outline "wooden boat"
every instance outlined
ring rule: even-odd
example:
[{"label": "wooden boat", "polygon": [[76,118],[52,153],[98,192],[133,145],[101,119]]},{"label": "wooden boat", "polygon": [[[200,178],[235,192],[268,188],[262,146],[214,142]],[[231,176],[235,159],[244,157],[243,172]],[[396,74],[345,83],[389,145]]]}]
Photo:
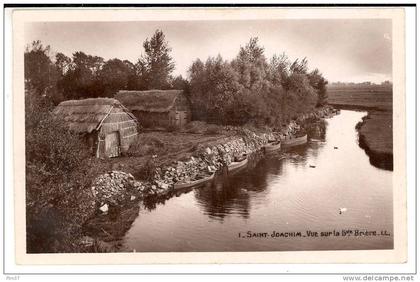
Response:
[{"label": "wooden boat", "polygon": [[215,174],[213,172],[213,174],[207,177],[193,181],[188,182],[184,183],[180,183],[178,182],[174,184],[174,188],[175,190],[189,188],[197,186],[205,183],[206,182],[211,181],[214,177]]},{"label": "wooden boat", "polygon": [[243,160],[239,161],[235,161],[229,164],[228,166],[228,170],[229,172],[240,169],[240,168],[244,168],[247,164],[248,163],[248,159],[246,156]]},{"label": "wooden boat", "polygon": [[282,143],[283,147],[285,148],[289,148],[295,146],[306,144],[308,140],[307,134],[304,135],[300,137],[297,137],[283,140]]},{"label": "wooden boat", "polygon": [[274,141],[276,142],[271,142],[266,145],[263,147],[265,152],[267,153],[269,152],[273,152],[281,149],[281,141]]}]

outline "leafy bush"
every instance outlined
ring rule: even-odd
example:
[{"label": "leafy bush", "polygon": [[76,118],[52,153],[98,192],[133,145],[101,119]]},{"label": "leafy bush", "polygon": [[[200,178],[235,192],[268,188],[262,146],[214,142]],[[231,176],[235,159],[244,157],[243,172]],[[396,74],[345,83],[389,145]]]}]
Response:
[{"label": "leafy bush", "polygon": [[241,47],[236,58],[229,62],[224,60],[220,55],[216,57],[210,57],[204,62],[198,59],[194,61],[189,70],[190,78],[190,92],[189,96],[192,106],[193,118],[212,123],[227,125],[243,125],[247,123],[253,123],[257,126],[268,125],[272,127],[277,127],[292,117],[313,109],[317,105],[325,104],[325,86],[327,82],[318,70],[308,73],[308,63],[306,58],[291,63],[284,53],[280,56],[274,55],[269,63],[264,54],[264,48],[258,45],[258,38],[251,38],[247,45]]},{"label": "leafy bush", "polygon": [[147,181],[153,181],[155,176],[156,171],[156,167],[155,156],[151,156],[147,161],[144,166],[139,169],[136,173],[136,177],[142,180]]},{"label": "leafy bush", "polygon": [[[93,212],[91,204],[92,196],[89,187],[90,182],[89,168],[83,164],[89,156],[88,148],[81,141],[78,135],[68,131],[63,122],[50,114],[49,108],[43,99],[35,96],[32,92],[28,92],[26,102],[27,107],[26,114],[26,135],[25,142],[26,164],[27,252],[49,252],[70,251],[75,247],[75,234],[79,231],[81,222]],[[36,111],[28,111],[28,109],[36,109]]]}]

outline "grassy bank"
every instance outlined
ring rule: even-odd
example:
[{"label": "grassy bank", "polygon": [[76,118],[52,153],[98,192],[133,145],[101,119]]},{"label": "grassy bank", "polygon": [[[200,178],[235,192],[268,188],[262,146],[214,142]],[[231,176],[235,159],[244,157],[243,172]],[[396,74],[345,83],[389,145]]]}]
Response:
[{"label": "grassy bank", "polygon": [[377,167],[389,170],[393,170],[393,140],[392,136],[393,132],[392,125],[392,91],[391,87],[373,86],[367,87],[332,87],[328,88],[328,100],[329,104],[342,109],[363,110],[368,111],[368,115],[364,118],[362,122],[358,124],[357,128],[359,132],[359,145],[365,150],[369,157],[371,164]]},{"label": "grassy bank", "polygon": [[120,170],[132,174],[136,179],[147,180],[146,165],[151,158],[155,155],[155,160],[154,164],[159,167],[167,165],[191,158],[197,150],[204,146],[209,146],[214,143],[221,142],[233,134],[219,127],[213,127],[210,125],[201,124],[196,126],[192,129],[188,129],[184,131],[176,131],[172,132],[160,131],[155,131],[143,132],[139,135],[135,144],[133,144],[127,154],[121,157],[107,160],[110,163],[113,170]]}]

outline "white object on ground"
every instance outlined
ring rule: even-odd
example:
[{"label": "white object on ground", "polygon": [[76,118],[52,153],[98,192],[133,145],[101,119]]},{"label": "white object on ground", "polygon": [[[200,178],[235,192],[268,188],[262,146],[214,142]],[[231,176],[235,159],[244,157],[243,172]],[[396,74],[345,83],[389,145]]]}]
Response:
[{"label": "white object on ground", "polygon": [[104,211],[104,213],[108,211],[108,204],[105,204],[99,208],[103,213]]}]

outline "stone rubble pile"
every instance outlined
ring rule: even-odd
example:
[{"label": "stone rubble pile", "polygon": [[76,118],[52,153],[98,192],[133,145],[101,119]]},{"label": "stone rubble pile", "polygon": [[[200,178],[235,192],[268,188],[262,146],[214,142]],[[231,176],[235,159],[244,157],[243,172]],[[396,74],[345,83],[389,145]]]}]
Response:
[{"label": "stone rubble pile", "polygon": [[127,198],[131,199],[134,194],[140,194],[146,191],[146,185],[141,182],[135,180],[131,174],[120,171],[111,171],[111,172],[103,174],[97,177],[94,181],[91,188],[93,196],[95,197],[96,202],[100,204],[100,210],[103,212],[107,212],[109,204],[116,205],[122,202],[127,200]]},{"label": "stone rubble pile", "polygon": [[275,137],[271,134],[266,134],[258,135],[246,129],[242,129],[243,137],[232,137],[229,141],[208,147],[202,148],[198,151],[196,157],[192,157],[187,161],[179,161],[175,164],[171,166],[157,169],[156,172],[155,182],[160,193],[163,194],[169,191],[173,188],[174,184],[178,182],[185,183],[197,180],[209,176],[226,165],[228,165],[233,162],[235,157],[244,154],[249,154],[258,150],[270,140]]}]

